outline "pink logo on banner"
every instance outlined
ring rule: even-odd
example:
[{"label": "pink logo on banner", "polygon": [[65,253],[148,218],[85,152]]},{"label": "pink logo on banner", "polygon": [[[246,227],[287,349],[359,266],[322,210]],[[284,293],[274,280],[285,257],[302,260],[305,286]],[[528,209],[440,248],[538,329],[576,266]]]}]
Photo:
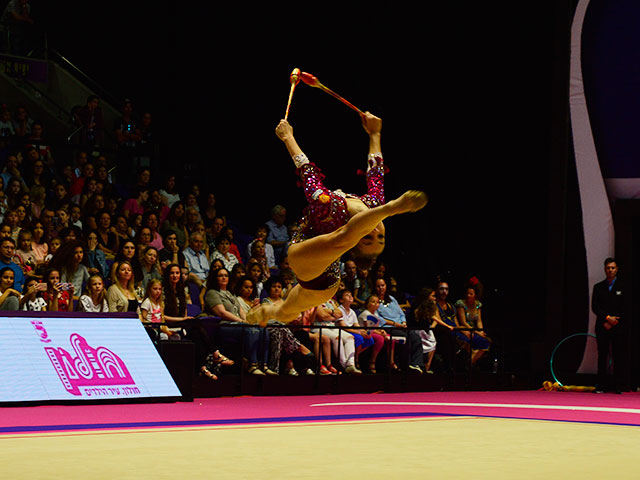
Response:
[{"label": "pink logo on banner", "polygon": [[75,357],[63,348],[44,347],[46,352],[66,390],[73,395],[81,395],[80,387],[98,387],[95,393],[100,394],[101,388],[106,386],[135,385],[133,380],[125,364],[115,353],[104,347],[92,348],[85,339],[77,333],[73,333],[70,337],[70,343],[75,353]]}]

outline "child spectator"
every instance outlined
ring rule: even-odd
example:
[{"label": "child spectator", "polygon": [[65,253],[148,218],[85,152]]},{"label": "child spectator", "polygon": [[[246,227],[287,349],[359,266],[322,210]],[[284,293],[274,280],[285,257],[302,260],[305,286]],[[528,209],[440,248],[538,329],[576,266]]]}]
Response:
[{"label": "child spectator", "polygon": [[108,312],[109,310],[106,298],[106,294],[103,277],[99,274],[94,274],[89,277],[87,283],[86,292],[79,298],[78,305],[78,310],[84,312],[96,313],[101,312]]},{"label": "child spectator", "polygon": [[36,278],[29,278],[25,283],[23,289],[24,294],[20,300],[20,309],[26,311],[47,311],[47,301],[42,296],[43,289],[39,285],[44,285],[44,289],[46,289],[46,284],[41,284],[39,282]]},{"label": "child spectator", "polygon": [[18,248],[15,252],[14,257],[14,262],[20,265],[25,275],[34,275],[37,264],[36,256],[32,248],[32,231],[23,228],[18,235]]},{"label": "child spectator", "polygon": [[47,290],[42,295],[47,303],[47,311],[73,311],[73,303],[72,299],[73,291],[73,284],[63,284],[60,280],[60,272],[56,269],[51,268],[45,276],[47,286]]},{"label": "child spectator", "polygon": [[[151,279],[148,283],[143,301],[140,307],[140,315],[142,323],[162,323],[164,320],[164,304],[162,296],[162,279]],[[170,329],[165,325],[161,325],[159,339],[162,340],[180,340],[180,335]]]}]

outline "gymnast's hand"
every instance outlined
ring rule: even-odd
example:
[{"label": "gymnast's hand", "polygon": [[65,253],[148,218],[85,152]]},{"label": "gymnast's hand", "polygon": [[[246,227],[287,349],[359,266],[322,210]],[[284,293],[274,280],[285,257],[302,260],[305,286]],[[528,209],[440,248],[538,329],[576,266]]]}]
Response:
[{"label": "gymnast's hand", "polygon": [[381,132],[382,120],[374,115],[367,111],[361,116],[362,122],[363,127],[369,135],[378,134]]},{"label": "gymnast's hand", "polygon": [[287,120],[282,119],[278,125],[275,130],[277,136],[280,140],[284,141],[293,136],[293,131],[292,127]]}]

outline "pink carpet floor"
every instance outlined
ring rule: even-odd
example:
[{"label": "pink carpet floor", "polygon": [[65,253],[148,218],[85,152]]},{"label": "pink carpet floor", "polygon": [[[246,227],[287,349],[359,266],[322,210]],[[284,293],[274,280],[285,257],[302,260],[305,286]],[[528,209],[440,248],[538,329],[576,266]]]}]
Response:
[{"label": "pink carpet floor", "polygon": [[606,394],[534,391],[509,391],[505,392],[450,392],[383,394],[364,394],[268,397],[232,397],[196,399],[192,402],[95,405],[52,405],[0,408],[0,434],[32,433],[105,429],[147,428],[162,428],[196,426],[264,424],[273,423],[339,421],[437,416],[472,416],[597,423],[640,426],[640,393]]}]

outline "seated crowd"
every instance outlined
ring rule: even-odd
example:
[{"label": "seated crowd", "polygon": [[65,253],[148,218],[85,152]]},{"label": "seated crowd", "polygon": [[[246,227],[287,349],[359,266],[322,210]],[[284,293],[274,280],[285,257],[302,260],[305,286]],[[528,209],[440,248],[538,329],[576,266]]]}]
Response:
[{"label": "seated crowd", "polygon": [[[113,163],[94,149],[78,150],[73,159],[60,159],[42,139],[42,124],[23,122],[7,128],[0,145],[0,310],[110,312],[135,312],[146,325],[154,340],[177,341],[187,339],[195,344],[197,371],[208,378],[217,379],[223,367],[239,362],[250,375],[322,375],[374,373],[381,370],[433,373],[432,364],[437,353],[444,370],[455,368],[456,356],[463,351],[471,365],[476,365],[493,343],[484,331],[482,319],[481,284],[475,277],[468,281],[463,298],[451,303],[448,283],[442,280],[410,297],[403,291],[382,260],[369,271],[358,269],[353,259],[342,258],[343,280],[336,297],[303,313],[289,326],[272,319],[264,328],[246,323],[247,311],[260,302],[282,302],[297,280],[287,261],[287,242],[297,225],[286,225],[286,208],[276,205],[269,220],[258,223],[251,235],[241,231],[217,207],[214,192],[202,192],[196,183],[180,190],[177,177],[171,174],[155,179],[149,166],[138,168],[135,178],[114,182],[109,173]],[[216,328],[207,328],[200,319],[216,317]],[[242,358],[229,359],[220,351],[240,352]],[[2,117],[6,125],[12,126],[6,107]]]}]

